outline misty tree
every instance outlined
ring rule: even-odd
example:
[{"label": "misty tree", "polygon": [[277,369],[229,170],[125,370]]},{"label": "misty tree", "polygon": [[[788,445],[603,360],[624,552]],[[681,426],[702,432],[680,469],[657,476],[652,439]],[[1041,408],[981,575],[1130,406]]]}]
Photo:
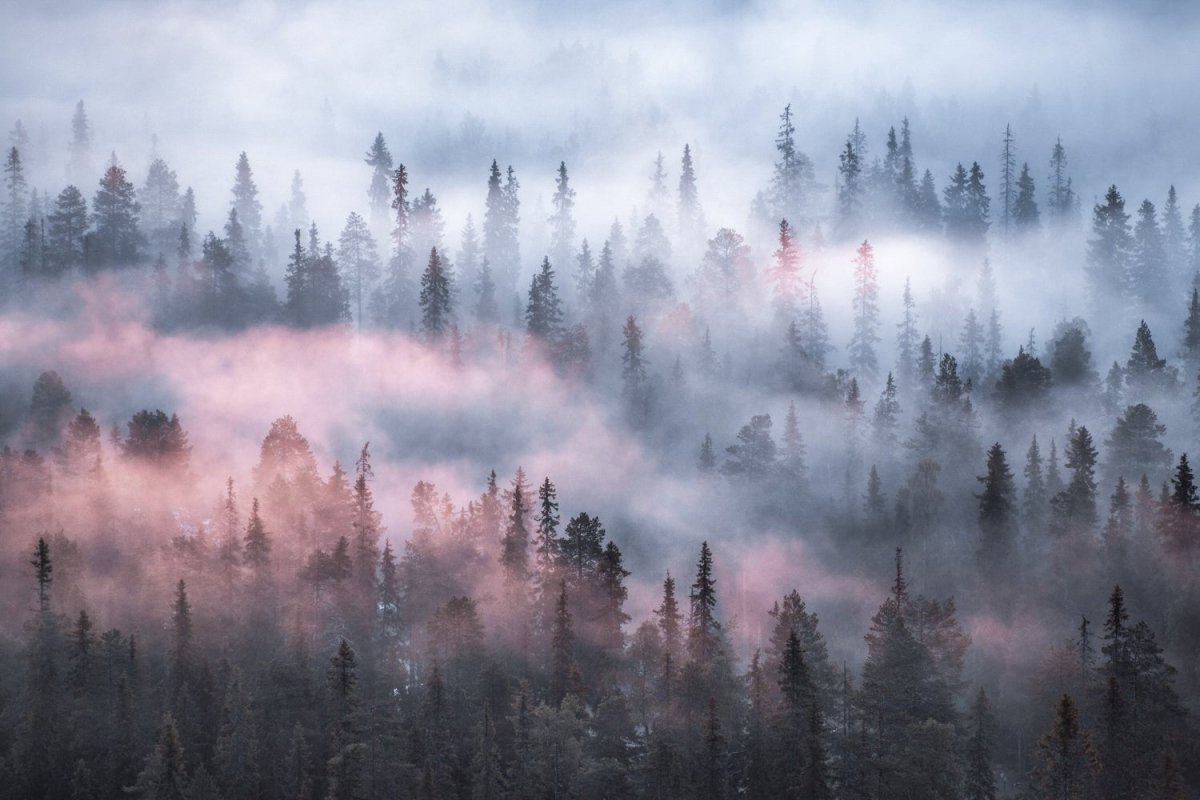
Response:
[{"label": "misty tree", "polygon": [[179,183],[175,171],[170,168],[162,158],[156,158],[150,165],[144,186],[139,195],[143,212],[142,217],[143,232],[153,252],[166,252],[174,243],[180,221],[182,200]]},{"label": "misty tree", "polygon": [[1170,185],[1162,210],[1162,240],[1165,260],[1164,267],[1169,278],[1176,286],[1187,277],[1187,236],[1175,187]]},{"label": "misty tree", "polygon": [[1173,368],[1168,367],[1166,360],[1158,357],[1157,349],[1150,329],[1146,322],[1142,319],[1136,332],[1134,343],[1124,369],[1127,388],[1134,393],[1146,393],[1173,387],[1176,381]]},{"label": "misty tree", "polygon": [[52,445],[57,443],[71,414],[72,395],[57,371],[50,370],[40,374],[33,384],[29,410],[30,433],[33,443],[40,445]]},{"label": "misty tree", "polygon": [[907,391],[912,384],[916,373],[919,344],[917,325],[917,316],[911,289],[911,280],[907,275],[902,299],[903,317],[897,325],[897,366],[901,384]]},{"label": "misty tree", "polygon": [[1066,172],[1068,162],[1065,149],[1059,136],[1054,145],[1050,161],[1051,173],[1049,179],[1049,186],[1047,205],[1051,221],[1060,225],[1075,219],[1077,214],[1078,202],[1077,197],[1072,187],[1071,179]]},{"label": "misty tree", "polygon": [[569,186],[569,179],[565,162],[560,162],[555,181],[555,191],[552,198],[554,210],[548,221],[551,226],[550,252],[556,264],[569,264],[575,245],[575,220],[573,214],[575,202],[575,190]]},{"label": "misty tree", "polygon": [[898,391],[892,373],[888,372],[885,385],[873,410],[872,425],[873,432],[876,442],[887,448],[894,446],[897,440],[896,432],[899,425],[900,405],[898,399]]},{"label": "misty tree", "polygon": [[[1086,426],[1077,426],[1068,439],[1065,454],[1065,465],[1072,473],[1064,488],[1051,497],[1051,503],[1056,519],[1070,531],[1090,533],[1095,528],[1098,518],[1095,502],[1096,482],[1095,471],[1098,455]],[[1052,440],[1052,474],[1057,474]]]},{"label": "misty tree", "polygon": [[787,219],[782,219],[779,224],[778,247],[773,255],[774,263],[767,275],[772,284],[772,300],[775,311],[776,324],[781,326],[793,320],[796,315],[801,292],[800,255],[799,249],[793,238],[793,231]]},{"label": "misty tree", "polygon": [[1000,374],[995,386],[995,400],[1000,409],[1009,412],[1021,411],[1041,407],[1046,401],[1053,383],[1053,373],[1041,363],[1040,359],[1027,353],[1021,346],[1016,357],[1005,362],[1000,369]]},{"label": "misty tree", "polygon": [[483,227],[483,250],[493,269],[497,285],[505,297],[515,289],[520,257],[518,237],[519,213],[518,184],[512,166],[508,168],[507,181],[502,183],[502,174],[497,163],[493,160],[489,176]]},{"label": "misty tree", "polygon": [[526,329],[528,334],[541,340],[552,348],[562,330],[563,318],[561,305],[554,279],[555,275],[547,256],[543,261],[539,272],[532,277],[525,312]]},{"label": "misty tree", "polygon": [[421,312],[421,329],[430,342],[440,341],[453,323],[453,310],[452,303],[453,289],[452,278],[448,273],[436,248],[432,248],[427,266],[421,277],[419,301]]},{"label": "misty tree", "polygon": [[987,571],[1007,562],[1013,548],[1016,531],[1016,506],[1015,487],[1012,473],[1008,466],[1004,450],[998,442],[988,450],[985,476],[976,478],[984,487],[979,496],[979,522],[981,537],[979,552],[979,564]]},{"label": "misty tree", "polygon": [[1134,226],[1128,262],[1128,276],[1130,293],[1141,301],[1144,307],[1159,305],[1166,294],[1168,283],[1168,275],[1166,269],[1166,252],[1154,205],[1148,200],[1144,200],[1137,212],[1138,218]]},{"label": "misty tree", "polygon": [[349,321],[349,293],[343,286],[332,251],[332,246],[327,246],[324,252],[320,250],[315,223],[310,229],[310,243],[307,251],[301,244],[301,236],[298,228],[294,233],[294,248],[289,260],[285,277],[287,296],[283,311],[285,317],[290,323],[299,327],[313,327],[336,324]]},{"label": "misty tree", "polygon": [[777,463],[777,447],[771,436],[772,421],[769,414],[753,415],[750,422],[742,427],[737,435],[738,443],[725,448],[728,456],[722,466],[722,472],[729,476],[743,478],[752,483],[763,481],[775,470]]},{"label": "misty tree", "polygon": [[27,219],[27,186],[20,154],[15,146],[9,149],[4,162],[4,183],[3,226],[0,230],[0,258],[4,259],[9,270],[15,270],[16,265],[15,260],[24,236],[24,230]]},{"label": "misty tree", "polygon": [[1127,407],[1115,423],[1112,431],[1105,443],[1107,450],[1106,472],[1113,478],[1121,474],[1138,475],[1146,474],[1154,478],[1163,474],[1169,468],[1172,456],[1170,451],[1161,443],[1160,438],[1166,431],[1166,426],[1159,423],[1157,414],[1147,405],[1140,403]]},{"label": "misty tree", "polygon": [[100,187],[93,198],[91,220],[94,230],[87,238],[85,245],[88,263],[93,266],[108,266],[129,267],[135,265],[139,258],[144,241],[139,224],[140,208],[133,185],[127,180],[125,170],[117,164],[114,156],[100,183]]},{"label": "misty tree", "polygon": [[808,219],[808,195],[814,182],[814,171],[812,162],[805,154],[797,149],[794,140],[795,129],[790,104],[787,104],[780,116],[780,126],[774,143],[779,159],[775,162],[770,193],[774,218],[796,220],[799,224]]},{"label": "misty tree", "polygon": [[365,220],[357,213],[351,212],[339,237],[337,257],[342,274],[346,276],[346,284],[354,303],[356,324],[361,332],[364,321],[363,299],[368,297],[380,275],[379,258],[375,241]]},{"label": "misty tree", "polygon": [[968,310],[960,337],[959,346],[961,354],[961,368],[960,372],[964,380],[968,381],[973,385],[980,383],[983,376],[983,351],[984,335],[983,326],[979,323],[974,308]]},{"label": "misty tree", "polygon": [[1000,193],[998,199],[1001,205],[1001,227],[1004,238],[1008,239],[1014,226],[1015,208],[1018,190],[1017,183],[1015,139],[1010,125],[1006,124],[1000,157],[1001,170],[1000,175]]},{"label": "misty tree", "polygon": [[1126,276],[1133,246],[1133,241],[1129,226],[1129,216],[1124,209],[1124,200],[1113,184],[1106,193],[1103,204],[1096,204],[1093,210],[1092,237],[1088,242],[1088,252],[1086,272],[1094,300],[1101,302],[1123,297],[1127,287]]},{"label": "misty tree", "polygon": [[968,742],[967,767],[965,774],[964,800],[996,800],[996,784],[992,761],[994,719],[990,702],[985,691],[980,689],[970,709],[971,734]]},{"label": "misty tree", "polygon": [[364,158],[365,163],[372,169],[371,179],[367,194],[369,199],[373,226],[378,230],[386,224],[391,196],[391,178],[393,166],[392,157],[382,134],[378,132]]},{"label": "misty tree", "polygon": [[408,178],[406,166],[400,163],[390,176],[392,193],[393,226],[390,232],[392,252],[382,281],[372,294],[370,304],[373,319],[378,324],[388,327],[396,328],[402,325],[415,306],[415,292],[411,270],[413,262],[413,252],[410,247],[412,210],[408,196]]},{"label": "misty tree", "polygon": [[685,241],[695,240],[704,227],[703,215],[699,200],[692,156],[690,145],[685,144],[681,160],[681,170],[678,185],[677,218],[678,229]]},{"label": "misty tree", "polygon": [[829,334],[824,318],[822,308],[815,284],[815,276],[811,276],[805,292],[807,303],[801,314],[802,328],[802,335],[809,361],[818,373],[824,373],[826,366],[826,360],[829,352],[833,349],[829,342]]},{"label": "misty tree", "polygon": [[627,319],[623,328],[622,377],[622,397],[631,420],[637,425],[648,421],[652,398],[647,367],[649,363],[644,354],[643,332],[631,314]]},{"label": "misty tree", "polygon": [[244,150],[239,156],[235,169],[235,181],[231,191],[233,195],[232,206],[238,213],[238,217],[246,231],[246,235],[252,254],[258,254],[261,246],[262,236],[262,205],[258,198],[258,189],[253,176],[247,155]]},{"label": "misty tree", "polygon": [[423,194],[414,200],[411,207],[409,247],[415,264],[424,259],[424,254],[436,247],[442,255],[443,261],[446,261],[446,251],[443,244],[444,222],[436,198],[427,187]]},{"label": "misty tree", "polygon": [[1034,180],[1030,172],[1028,163],[1024,163],[1016,183],[1017,190],[1012,209],[1012,225],[1019,233],[1028,234],[1037,232],[1040,226],[1040,214],[1036,199],[1036,192]]},{"label": "misty tree", "polygon": [[82,266],[85,254],[84,242],[89,218],[86,200],[76,187],[68,186],[60,192],[55,201],[53,209],[47,217],[48,229],[46,258],[50,274],[61,274],[69,272]]},{"label": "misty tree", "polygon": [[[710,239],[696,276],[697,293],[700,299],[698,307],[718,312],[736,309],[742,283],[753,275],[753,263],[750,256],[750,249],[741,234],[731,228],[722,228]],[[794,254],[798,258],[798,249],[791,243]],[[777,251],[776,260],[779,265],[780,256]],[[781,250],[784,248],[781,229]]]},{"label": "misty tree", "polygon": [[878,373],[878,362],[874,348],[879,341],[878,280],[874,260],[874,251],[869,242],[864,240],[857,250],[855,261],[853,312],[854,330],[848,349],[849,360],[852,368],[865,377],[872,378]]},{"label": "misty tree", "polygon": [[837,217],[835,229],[840,237],[845,238],[857,235],[861,226],[863,207],[862,165],[859,151],[851,135],[839,157],[839,180],[837,198]]}]

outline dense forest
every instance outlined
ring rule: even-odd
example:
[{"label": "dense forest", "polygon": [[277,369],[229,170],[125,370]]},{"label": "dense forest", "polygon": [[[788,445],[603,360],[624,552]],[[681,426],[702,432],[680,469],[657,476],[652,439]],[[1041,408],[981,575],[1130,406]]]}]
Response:
[{"label": "dense forest", "polygon": [[[1192,716],[1200,702],[1200,485],[1189,457],[1200,443],[1200,206],[1169,181],[1138,203],[1070,148],[1101,134],[1071,129],[1048,138],[1001,123],[968,158],[900,111],[878,130],[848,114],[836,150],[804,139],[801,103],[780,95],[776,118],[751,119],[764,178],[750,193],[720,177],[741,169],[742,151],[657,130],[643,160],[607,175],[600,131],[535,147],[466,119],[449,156],[424,137],[361,129],[334,162],[352,197],[305,177],[277,155],[233,147],[219,164],[148,135],[137,147],[93,124],[93,105],[35,103],[9,130],[0,200],[0,797],[39,798],[600,800],[606,798],[1173,800],[1200,796],[1200,755]],[[551,49],[544,69],[570,76],[608,57],[579,44]],[[332,134],[312,160],[315,174],[330,175],[328,149]],[[475,70],[437,55],[435,74]],[[199,192],[217,173],[227,193]]]}]

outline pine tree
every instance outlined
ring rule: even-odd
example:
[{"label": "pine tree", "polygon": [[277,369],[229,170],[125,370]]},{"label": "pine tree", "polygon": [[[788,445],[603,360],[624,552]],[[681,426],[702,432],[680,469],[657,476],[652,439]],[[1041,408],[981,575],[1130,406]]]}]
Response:
[{"label": "pine tree", "polygon": [[1071,184],[1071,178],[1066,174],[1067,158],[1060,136],[1054,145],[1050,161],[1051,172],[1050,177],[1050,185],[1047,203],[1052,223],[1060,225],[1075,220],[1077,213],[1077,198]]},{"label": "pine tree", "polygon": [[7,266],[9,270],[15,270],[17,258],[24,235],[25,226],[28,219],[26,201],[27,186],[20,154],[15,146],[8,151],[4,164],[4,197],[2,228],[0,228],[0,266]]},{"label": "pine tree", "polygon": [[429,341],[436,343],[442,340],[453,322],[452,296],[453,290],[450,276],[445,268],[436,248],[432,248],[427,266],[421,277],[421,289],[419,298],[422,330]]},{"label": "pine tree", "polygon": [[1187,237],[1175,188],[1173,184],[1168,190],[1167,197],[1162,210],[1162,239],[1164,251],[1166,272],[1174,285],[1178,286],[1187,273]]},{"label": "pine tree", "polygon": [[381,132],[378,132],[364,159],[365,163],[372,168],[371,182],[367,193],[369,198],[373,224],[377,231],[384,225],[387,217],[391,194],[390,180],[393,167],[392,157]]},{"label": "pine tree", "polygon": [[643,334],[634,317],[629,315],[623,328],[624,341],[622,359],[622,395],[631,419],[637,424],[648,420],[651,398],[649,389],[647,367],[648,363],[644,355]]},{"label": "pine tree", "polygon": [[863,192],[861,155],[855,144],[854,137],[851,135],[839,157],[839,178],[837,194],[837,219],[835,228],[840,238],[854,237],[859,233],[862,221]]},{"label": "pine tree", "polygon": [[689,145],[685,144],[681,161],[681,169],[678,186],[678,201],[677,210],[678,228],[685,240],[694,240],[703,228],[703,217],[698,197],[692,154]]},{"label": "pine tree", "polygon": [[908,389],[913,383],[916,372],[917,355],[919,344],[916,324],[917,318],[911,287],[911,279],[906,275],[905,286],[902,298],[903,316],[901,322],[897,323],[897,366],[901,385]]},{"label": "pine tree", "polygon": [[1017,232],[1027,235],[1038,231],[1040,224],[1040,216],[1036,198],[1035,184],[1030,172],[1027,161],[1023,166],[1016,184],[1017,191],[1012,210],[1012,225]]},{"label": "pine tree", "polygon": [[169,711],[164,714],[157,736],[155,748],[147,758],[143,769],[139,775],[136,783],[129,791],[138,796],[152,798],[159,800],[189,800],[190,796],[184,761],[184,753],[173,715]]},{"label": "pine tree", "polygon": [[690,594],[691,610],[688,625],[687,648],[689,656],[701,665],[707,664],[709,660],[717,655],[721,646],[721,628],[715,613],[717,600],[715,579],[713,575],[713,564],[712,553],[706,540],[702,543],[695,581],[692,585]]},{"label": "pine tree", "polygon": [[874,252],[869,242],[864,240],[857,250],[854,279],[855,289],[853,304],[854,332],[848,348],[850,363],[853,369],[865,377],[872,378],[878,373],[878,363],[874,347],[879,341],[878,281],[874,261]]},{"label": "pine tree", "polygon": [[807,475],[807,466],[805,460],[805,447],[802,435],[799,428],[799,423],[794,401],[790,401],[788,411],[785,417],[784,430],[782,435],[783,449],[783,457],[780,464],[785,474],[794,481],[802,481]]},{"label": "pine tree", "polygon": [[1010,555],[1016,533],[1015,516],[1015,489],[1004,451],[998,442],[988,450],[986,474],[976,479],[985,487],[979,496],[979,521],[981,533],[981,544],[979,552],[982,567],[989,571],[998,568]]},{"label": "pine tree", "polygon": [[796,148],[794,138],[795,129],[792,121],[793,117],[789,103],[780,116],[781,124],[774,144],[780,158],[775,162],[770,194],[775,218],[788,218],[802,224],[808,217],[808,191],[813,182],[813,166],[811,160]]},{"label": "pine tree", "polygon": [[555,274],[548,257],[543,259],[540,271],[532,278],[525,311],[526,329],[529,335],[540,339],[548,345],[553,347],[561,333],[563,318],[561,303],[555,283]]},{"label": "pine tree", "polygon": [[560,581],[558,598],[555,607],[552,631],[550,661],[550,703],[555,709],[561,705],[570,688],[572,671],[575,667],[573,618],[568,606],[567,586],[564,578]]},{"label": "pine tree", "polygon": [[697,468],[704,474],[710,474],[715,470],[716,462],[711,435],[707,431],[701,445],[699,457],[697,463]]},{"label": "pine tree", "polygon": [[[1001,223],[1003,236],[1008,240],[1014,226],[1015,209],[1018,193],[1016,168],[1015,141],[1010,124],[1005,126],[1001,156],[1001,189],[999,198],[1001,202]],[[1027,168],[1023,174],[1027,175]]]},{"label": "pine tree", "polygon": [[565,162],[560,162],[555,183],[556,188],[552,200],[554,211],[548,221],[551,226],[551,236],[550,249],[554,262],[561,265],[569,263],[574,247],[576,223],[573,214],[575,202],[575,190],[570,187]]},{"label": "pine tree", "polygon": [[56,198],[53,210],[47,218],[49,225],[47,248],[47,260],[52,274],[63,274],[83,266],[85,251],[84,245],[89,216],[84,196],[73,186],[67,186]]},{"label": "pine tree", "polygon": [[139,225],[139,213],[140,209],[133,186],[126,178],[125,170],[116,164],[115,155],[100,182],[100,187],[93,200],[91,219],[94,229],[89,239],[88,260],[92,266],[133,266],[139,258],[144,240]]},{"label": "pine tree", "polygon": [[794,319],[800,294],[800,252],[793,239],[792,229],[787,220],[783,219],[779,224],[779,246],[774,255],[774,265],[769,272],[769,278],[772,283],[772,292],[776,323],[781,326]]},{"label": "pine tree", "polygon": [[70,156],[68,168],[71,183],[79,185],[85,177],[91,174],[92,165],[91,160],[91,133],[89,121],[86,112],[84,101],[80,98],[75,107],[71,124],[72,136],[69,148]]},{"label": "pine tree", "polygon": [[1040,531],[1045,519],[1049,494],[1043,474],[1043,461],[1035,434],[1027,452],[1024,474],[1026,481],[1022,502],[1022,512],[1025,523],[1032,531]]},{"label": "pine tree", "polygon": [[259,498],[253,498],[252,507],[244,538],[244,563],[251,568],[260,580],[270,565],[271,540],[260,514]]},{"label": "pine tree", "polygon": [[1090,288],[1096,300],[1110,300],[1123,297],[1126,289],[1126,276],[1133,242],[1129,227],[1129,217],[1124,210],[1124,200],[1114,185],[1109,187],[1103,204],[1097,204],[1093,211],[1092,237],[1088,243],[1087,274]]},{"label": "pine tree", "polygon": [[361,332],[364,322],[363,301],[370,293],[379,278],[380,272],[379,258],[376,243],[365,220],[357,213],[351,212],[339,237],[338,260],[342,272],[346,277],[346,284],[354,303],[356,324]]},{"label": "pine tree", "polygon": [[1200,366],[1200,289],[1193,287],[1188,306],[1188,313],[1184,325],[1184,330],[1181,354],[1186,364],[1195,372]]},{"label": "pine tree", "polygon": [[900,406],[897,397],[897,388],[891,372],[886,377],[885,386],[874,408],[872,424],[875,437],[877,442],[885,447],[889,448],[894,445],[897,439],[896,431],[899,425]]},{"label": "pine tree", "polygon": [[232,190],[233,197],[232,206],[246,232],[246,236],[252,255],[256,256],[260,253],[262,234],[262,205],[258,198],[258,190],[253,177],[247,154],[243,151],[239,156],[235,169],[235,181]]},{"label": "pine tree", "polygon": [[1148,200],[1144,200],[1137,212],[1138,218],[1134,226],[1131,250],[1128,263],[1130,292],[1146,306],[1160,305],[1168,290],[1169,283],[1166,265],[1166,252],[1154,205]]}]

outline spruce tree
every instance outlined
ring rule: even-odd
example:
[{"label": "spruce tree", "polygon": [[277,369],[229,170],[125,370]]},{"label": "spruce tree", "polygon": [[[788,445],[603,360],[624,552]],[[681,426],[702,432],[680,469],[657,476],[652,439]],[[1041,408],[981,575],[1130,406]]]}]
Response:
[{"label": "spruce tree", "polygon": [[430,342],[439,342],[443,339],[453,322],[452,296],[453,290],[451,279],[436,248],[431,248],[428,263],[420,281],[421,289],[419,299],[422,331]]},{"label": "spruce tree", "polygon": [[391,196],[390,181],[393,165],[392,157],[381,132],[378,132],[364,159],[365,163],[372,168],[371,182],[367,193],[369,198],[373,224],[377,230],[385,224]]},{"label": "spruce tree", "polygon": [[690,597],[691,609],[688,625],[687,647],[689,656],[701,665],[705,665],[720,652],[721,627],[716,618],[716,583],[713,573],[713,562],[711,549],[706,541],[702,543],[695,582],[693,583]]},{"label": "spruce tree", "polygon": [[1093,212],[1092,237],[1089,241],[1086,273],[1094,299],[1108,302],[1123,297],[1127,288],[1126,278],[1133,240],[1129,227],[1129,216],[1124,209],[1124,201],[1115,185],[1109,187],[1103,203],[1095,205]]},{"label": "spruce tree", "polygon": [[878,362],[874,348],[879,342],[878,280],[874,260],[874,251],[869,242],[864,240],[858,249],[855,260],[853,309],[854,331],[848,349],[851,367],[859,374],[867,378],[874,378],[878,371]]}]

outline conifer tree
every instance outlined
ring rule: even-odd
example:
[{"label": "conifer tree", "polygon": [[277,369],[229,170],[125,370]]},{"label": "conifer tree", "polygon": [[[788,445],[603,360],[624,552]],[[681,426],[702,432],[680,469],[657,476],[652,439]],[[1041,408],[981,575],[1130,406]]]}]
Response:
[{"label": "conifer tree", "polygon": [[553,707],[558,708],[562,703],[570,688],[572,671],[575,667],[573,618],[568,605],[567,585],[564,579],[560,579],[558,598],[556,602],[552,628],[550,662],[551,669],[550,702]]},{"label": "conifer tree", "polygon": [[235,181],[232,190],[233,197],[232,208],[237,211],[238,217],[245,231],[248,244],[252,255],[257,256],[260,252],[262,232],[262,205],[258,198],[258,190],[253,177],[247,154],[243,151],[239,156],[235,169]]},{"label": "conifer tree", "polygon": [[976,479],[984,486],[979,498],[979,521],[982,539],[979,553],[982,567],[989,570],[996,569],[1010,554],[1015,536],[1015,489],[1004,451],[998,442],[988,450],[986,474]]},{"label": "conifer tree", "polygon": [[565,162],[560,162],[555,181],[555,190],[552,200],[554,211],[548,220],[551,227],[551,236],[550,249],[554,262],[561,265],[569,263],[575,244],[575,229],[576,225],[573,213],[575,202],[575,190],[569,186],[569,179]]},{"label": "conifer tree", "polygon": [[346,277],[346,284],[355,307],[355,320],[361,332],[364,322],[364,298],[369,296],[380,275],[379,258],[376,243],[365,220],[357,213],[351,212],[339,237],[338,250],[338,260],[341,271]]},{"label": "conifer tree", "polygon": [[1014,224],[1015,208],[1018,194],[1016,164],[1016,154],[1015,140],[1012,132],[1011,125],[1006,125],[1001,154],[1001,169],[1000,182],[1001,186],[999,198],[1001,205],[1001,230],[1006,240],[1010,237]]},{"label": "conifer tree", "polygon": [[1131,294],[1149,307],[1160,305],[1169,287],[1165,248],[1154,205],[1148,199],[1143,201],[1137,212],[1137,221],[1134,226],[1128,264],[1130,288]]},{"label": "conifer tree", "polygon": [[689,144],[685,144],[681,160],[681,170],[678,185],[678,198],[677,211],[678,229],[685,240],[694,240],[703,229],[703,216],[699,200],[692,155]]},{"label": "conifer tree", "polygon": [[1036,198],[1035,184],[1030,172],[1028,163],[1024,163],[1016,184],[1017,190],[1012,210],[1012,226],[1018,233],[1027,234],[1036,232],[1040,225],[1040,216]]},{"label": "conifer tree", "polygon": [[861,154],[852,135],[848,139],[844,148],[839,156],[839,177],[837,197],[837,219],[835,228],[840,238],[847,238],[858,235],[862,221],[863,191]]},{"label": "conifer tree", "polygon": [[708,660],[716,656],[720,649],[721,628],[715,613],[717,600],[715,579],[713,575],[713,564],[712,553],[706,540],[702,545],[697,566],[697,575],[690,594],[691,610],[688,625],[687,647],[689,656],[703,666]]},{"label": "conifer tree", "polygon": [[430,250],[428,263],[420,281],[421,289],[419,298],[422,330],[430,342],[438,342],[442,340],[453,323],[452,297],[453,289],[451,279],[436,248]]},{"label": "conifer tree", "polygon": [[1124,201],[1115,185],[1109,187],[1102,204],[1095,205],[1093,212],[1092,237],[1088,243],[1087,277],[1095,299],[1103,301],[1123,297],[1126,289],[1126,277],[1133,241],[1129,226],[1129,216],[1124,209]]},{"label": "conifer tree", "polygon": [[878,362],[874,346],[879,342],[878,329],[879,324],[878,295],[878,282],[874,260],[874,251],[868,241],[864,240],[857,250],[854,278],[855,288],[853,304],[854,330],[848,349],[850,364],[855,371],[867,378],[872,378],[878,373]]},{"label": "conifer tree", "polygon": [[83,265],[85,251],[84,244],[89,216],[85,199],[76,187],[68,186],[60,192],[55,201],[54,208],[47,218],[48,225],[47,260],[51,274],[61,274],[77,269]]},{"label": "conifer tree", "polygon": [[384,225],[387,217],[391,193],[390,180],[393,167],[392,157],[381,132],[378,132],[364,159],[365,163],[372,168],[371,182],[367,193],[369,198],[373,225],[377,230]]},{"label": "conifer tree", "polygon": [[560,301],[554,279],[555,275],[548,257],[543,259],[540,271],[532,278],[525,312],[526,328],[529,335],[539,338],[548,345],[553,346],[561,332],[563,317]]},{"label": "conifer tree", "polygon": [[88,257],[91,266],[129,267],[134,265],[140,257],[143,238],[139,225],[140,208],[133,185],[127,180],[125,170],[117,164],[114,157],[100,182],[100,187],[93,200],[91,220],[94,228],[89,240]]},{"label": "conifer tree", "polygon": [[768,275],[772,283],[772,292],[776,323],[782,325],[790,321],[795,317],[801,289],[800,262],[799,250],[793,239],[793,231],[787,220],[783,218],[779,224],[778,248],[774,254],[774,264]]},{"label": "conifer tree", "polygon": [[1071,185],[1071,178],[1066,174],[1067,158],[1060,136],[1054,145],[1050,161],[1051,170],[1047,203],[1052,223],[1060,225],[1074,219],[1076,214],[1077,199]]}]

